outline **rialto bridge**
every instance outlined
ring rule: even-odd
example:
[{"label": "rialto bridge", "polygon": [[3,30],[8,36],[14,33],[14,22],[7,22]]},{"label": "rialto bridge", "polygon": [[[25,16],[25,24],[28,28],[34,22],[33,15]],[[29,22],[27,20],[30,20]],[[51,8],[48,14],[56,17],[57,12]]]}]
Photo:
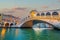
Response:
[{"label": "rialto bridge", "polygon": [[[31,10],[29,10],[27,16],[20,20],[20,24],[19,27],[31,27],[36,24],[39,23],[43,23],[48,24],[54,27],[60,27],[59,23],[60,25],[60,10],[58,8],[57,10],[53,10],[43,11]],[[34,24],[34,22],[35,22],[35,23]]]}]

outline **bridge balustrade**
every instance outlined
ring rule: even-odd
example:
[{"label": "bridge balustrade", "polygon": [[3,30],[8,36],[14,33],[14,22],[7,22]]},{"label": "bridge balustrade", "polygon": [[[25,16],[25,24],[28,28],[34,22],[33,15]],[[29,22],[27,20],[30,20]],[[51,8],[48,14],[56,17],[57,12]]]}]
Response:
[{"label": "bridge balustrade", "polygon": [[30,17],[28,16],[26,17],[24,17],[24,18],[20,20],[20,23],[24,22],[30,19]]}]

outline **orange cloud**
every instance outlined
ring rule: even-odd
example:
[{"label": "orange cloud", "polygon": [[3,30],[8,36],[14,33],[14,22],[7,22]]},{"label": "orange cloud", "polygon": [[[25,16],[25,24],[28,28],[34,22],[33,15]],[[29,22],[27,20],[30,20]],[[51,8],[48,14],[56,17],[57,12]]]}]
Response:
[{"label": "orange cloud", "polygon": [[13,7],[12,10],[26,10],[28,8],[23,8],[17,7]]},{"label": "orange cloud", "polygon": [[41,7],[45,9],[49,7],[45,5]]}]

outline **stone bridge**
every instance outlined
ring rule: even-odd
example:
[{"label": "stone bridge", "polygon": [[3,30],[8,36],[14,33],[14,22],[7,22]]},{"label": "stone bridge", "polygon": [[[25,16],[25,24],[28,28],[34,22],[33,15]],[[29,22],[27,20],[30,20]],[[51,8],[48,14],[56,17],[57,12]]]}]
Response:
[{"label": "stone bridge", "polygon": [[53,10],[47,11],[41,11],[39,12],[35,10],[30,11],[27,15],[27,16],[22,19],[21,20],[20,25],[17,26],[22,27],[31,27],[35,24],[32,22],[36,21],[40,21],[35,23],[40,23],[38,22],[42,23],[45,23],[50,25],[54,27],[60,27],[59,23],[60,25],[60,10],[56,10],[52,11]]}]

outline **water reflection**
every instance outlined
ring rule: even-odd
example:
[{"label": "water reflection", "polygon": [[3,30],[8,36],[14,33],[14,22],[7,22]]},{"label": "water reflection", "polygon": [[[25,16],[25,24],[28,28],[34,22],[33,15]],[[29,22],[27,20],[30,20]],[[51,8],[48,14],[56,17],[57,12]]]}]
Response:
[{"label": "water reflection", "polygon": [[16,29],[15,33],[16,35],[14,36],[18,36],[18,35],[19,31],[18,33],[19,29]]},{"label": "water reflection", "polygon": [[4,36],[6,32],[6,29],[4,27],[1,32],[1,37],[5,37]]},{"label": "water reflection", "polygon": [[2,29],[0,34],[2,35],[0,37],[2,38],[0,40],[3,40],[6,32],[6,29],[4,28]]},{"label": "water reflection", "polygon": [[44,23],[38,23],[32,26],[34,28],[52,28],[52,26]]},{"label": "water reflection", "polygon": [[[40,28],[29,29],[25,29],[15,28],[0,28],[0,40],[49,40],[47,39],[52,40],[57,40],[60,39],[60,31],[58,31],[50,29],[46,29],[42,28],[44,29]],[[57,39],[57,38],[58,38],[59,39]]]}]

